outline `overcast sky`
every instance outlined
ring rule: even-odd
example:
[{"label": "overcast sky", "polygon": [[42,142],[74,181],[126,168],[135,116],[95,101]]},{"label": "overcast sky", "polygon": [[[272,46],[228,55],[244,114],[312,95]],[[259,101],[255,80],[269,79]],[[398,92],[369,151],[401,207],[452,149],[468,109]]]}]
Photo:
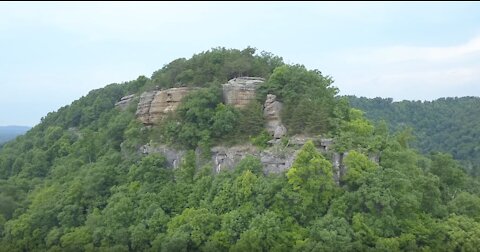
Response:
[{"label": "overcast sky", "polygon": [[283,57],[287,63],[304,64],[307,68],[320,70],[323,74],[332,76],[341,93],[370,97],[391,97],[395,100],[433,100],[441,97],[480,96],[480,2],[387,2],[383,3],[271,2],[179,3],[157,2],[84,2],[80,3],[60,2],[0,2],[0,125],[37,125],[41,117],[87,94],[90,90],[134,79],[141,75],[150,77],[153,72],[176,58],[185,57],[220,46],[241,49],[249,46]]}]

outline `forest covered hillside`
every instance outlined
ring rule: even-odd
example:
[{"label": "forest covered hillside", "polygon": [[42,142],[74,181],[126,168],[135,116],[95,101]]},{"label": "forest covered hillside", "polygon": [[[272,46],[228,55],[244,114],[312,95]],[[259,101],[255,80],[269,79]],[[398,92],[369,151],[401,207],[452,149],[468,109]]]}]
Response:
[{"label": "forest covered hillside", "polygon": [[431,152],[438,151],[452,154],[455,159],[460,160],[462,164],[468,172],[477,176],[480,175],[480,97],[443,98],[432,101],[407,101],[395,102],[390,98],[378,98],[370,99],[363,97],[348,96],[347,98],[352,106],[365,111],[365,117],[373,121],[379,121],[384,120],[390,125],[393,130],[398,130],[405,127],[411,127],[412,133],[415,137],[412,141],[412,145],[426,154]]},{"label": "forest covered hillside", "polygon": [[467,174],[449,153],[421,153],[410,147],[414,132],[369,121],[361,110],[352,108],[345,97],[340,97],[331,77],[299,65],[285,64],[281,57],[249,47],[243,50],[216,48],[192,56],[175,60],[158,70],[150,77],[141,76],[134,80],[94,90],[72,103],[46,115],[39,124],[0,150],[0,251],[394,251],[477,251],[480,246],[480,180]]}]

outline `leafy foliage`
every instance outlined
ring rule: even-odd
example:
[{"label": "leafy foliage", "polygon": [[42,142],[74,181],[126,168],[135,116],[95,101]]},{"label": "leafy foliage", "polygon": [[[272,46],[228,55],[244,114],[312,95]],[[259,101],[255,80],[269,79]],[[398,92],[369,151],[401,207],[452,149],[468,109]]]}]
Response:
[{"label": "leafy foliage", "polygon": [[[386,124],[374,124],[367,120],[359,110],[350,108],[344,99],[338,98],[329,78],[300,66],[283,65],[280,58],[266,53],[256,57],[251,47],[242,51],[218,49],[196,55],[188,60],[176,60],[154,74],[153,79],[142,77],[130,82],[108,85],[46,116],[41,123],[0,150],[0,250],[5,251],[372,251],[476,251],[480,245],[480,182],[467,175],[451,155],[439,153],[422,156],[409,147],[413,132],[406,130],[390,134]],[[244,157],[234,169],[214,174],[210,164],[199,164],[194,149],[220,143],[251,140],[259,145],[265,144],[261,103],[252,103],[242,111],[222,104],[218,84],[232,76],[243,74],[271,77],[262,88],[264,93],[274,93],[286,103],[286,115],[303,114],[287,122],[294,132],[329,135],[335,138],[335,146],[329,151],[320,152],[313,142],[307,142],[298,152],[290,170],[279,174],[264,174],[261,160],[253,156]],[[206,87],[195,92],[186,98],[175,114],[152,129],[144,128],[135,118],[135,104],[122,111],[114,108],[114,104],[123,94],[138,94],[154,85],[175,86],[178,82]],[[140,146],[155,141],[169,142],[186,148],[186,153],[176,169],[167,167],[166,157],[158,154],[142,155],[138,150]],[[331,151],[343,154],[346,172],[335,182]],[[379,162],[372,161],[371,154],[380,154]],[[296,105],[303,109],[295,111]]]},{"label": "leafy foliage", "polygon": [[243,50],[229,49],[220,47],[194,55],[189,59],[181,58],[173,61],[152,74],[152,82],[149,87],[158,86],[161,88],[168,88],[182,86],[207,87],[208,83],[217,82],[224,83],[235,77],[248,76],[255,76],[268,78],[275,68],[284,64],[282,58],[267,52],[261,52],[260,55],[255,55],[257,49],[249,47]]},{"label": "leafy foliage", "polygon": [[415,138],[412,145],[428,155],[430,152],[439,151],[452,154],[455,159],[460,160],[464,168],[470,173],[474,175],[480,175],[480,148],[478,148],[478,139],[480,135],[480,100],[478,97],[446,98],[442,98],[432,101],[407,101],[395,102],[390,98],[378,98],[370,99],[363,97],[348,96],[351,105],[366,112],[366,117],[375,121],[385,120],[391,126],[394,131],[399,130],[405,127],[412,127]]},{"label": "leafy foliage", "polygon": [[333,80],[329,77],[324,77],[319,70],[307,70],[303,65],[285,65],[276,68],[268,80],[267,83],[259,88],[259,99],[264,100],[267,94],[273,94],[277,96],[279,100],[284,102],[285,106],[281,115],[292,134],[299,133],[325,133],[332,128],[331,118],[335,117],[333,112],[336,105],[335,96],[339,90],[331,86]]}]

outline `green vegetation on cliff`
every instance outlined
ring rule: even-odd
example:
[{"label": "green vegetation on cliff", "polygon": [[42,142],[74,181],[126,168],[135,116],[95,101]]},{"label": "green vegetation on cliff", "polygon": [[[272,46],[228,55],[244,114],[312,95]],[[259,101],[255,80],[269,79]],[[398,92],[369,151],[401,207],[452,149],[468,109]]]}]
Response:
[{"label": "green vegetation on cliff", "polygon": [[[255,54],[255,49],[235,50],[219,48],[195,55],[190,59],[178,59],[153,74],[152,78],[140,77],[136,80],[95,90],[71,104],[49,114],[28,133],[5,145],[0,151],[0,251],[324,251],[476,251],[480,246],[480,186],[477,180],[465,174],[460,165],[447,154],[436,153],[429,156],[422,156],[408,146],[411,135],[408,131],[389,132],[386,124],[374,125],[364,117],[361,111],[350,108],[346,100],[339,98],[330,78],[299,65],[285,65],[280,58],[267,53]],[[330,152],[320,152],[314,142],[309,141],[300,149],[290,169],[282,173],[264,174],[261,160],[247,156],[232,169],[214,172],[208,160],[199,166],[195,149],[204,151],[217,144],[233,144],[251,141],[261,145],[270,137],[263,132],[262,102],[270,92],[285,104],[284,117],[290,135],[297,133],[333,137],[335,144]],[[113,106],[122,96],[141,93],[159,86],[163,88],[187,85],[203,88],[189,94],[176,111],[158,125],[145,127],[134,117],[138,98],[123,111]],[[267,79],[259,88],[258,99],[242,110],[222,103],[219,86],[230,78],[243,75],[260,76]],[[151,142],[160,142],[184,148],[186,153],[176,169],[168,168],[166,157],[157,154],[143,155],[138,148]],[[345,154],[346,171],[337,184],[331,159],[332,152]],[[372,161],[370,154],[381,154],[379,163]]]}]

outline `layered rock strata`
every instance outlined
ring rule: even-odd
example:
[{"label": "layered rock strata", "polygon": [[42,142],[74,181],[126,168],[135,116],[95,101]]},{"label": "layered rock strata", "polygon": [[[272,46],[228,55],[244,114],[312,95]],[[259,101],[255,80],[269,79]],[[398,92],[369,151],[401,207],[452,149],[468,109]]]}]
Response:
[{"label": "layered rock strata", "polygon": [[229,80],[228,83],[222,85],[223,93],[223,97],[225,104],[232,105],[237,108],[243,108],[252,101],[256,99],[256,89],[259,85],[265,81],[263,78],[257,77],[240,77]]},{"label": "layered rock strata", "polygon": [[173,88],[164,90],[144,92],[140,97],[140,100],[137,108],[136,115],[141,122],[146,125],[151,125],[158,121],[170,112],[174,111],[180,104],[182,99],[190,92],[196,88],[184,87],[180,87],[178,88]]},{"label": "layered rock strata", "polygon": [[115,106],[122,110],[125,110],[128,106],[135,96],[134,94],[131,95],[125,96],[120,99],[121,100],[116,103],[115,102]]}]

